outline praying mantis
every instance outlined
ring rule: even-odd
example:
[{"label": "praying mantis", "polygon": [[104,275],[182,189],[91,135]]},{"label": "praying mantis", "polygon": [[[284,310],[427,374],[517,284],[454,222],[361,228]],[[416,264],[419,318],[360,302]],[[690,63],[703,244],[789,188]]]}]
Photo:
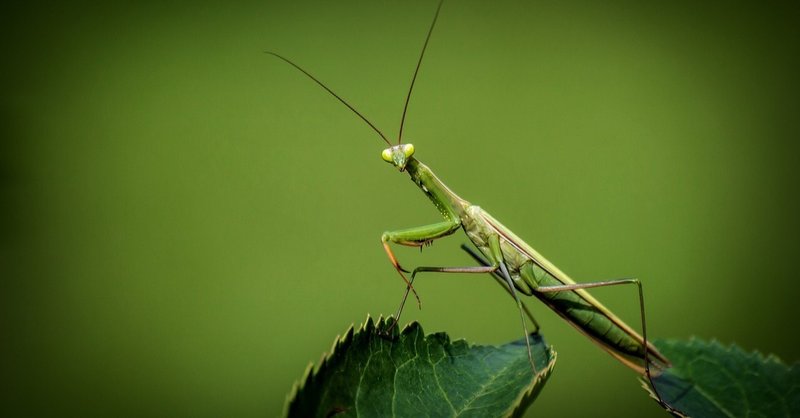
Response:
[{"label": "praying mantis", "polygon": [[[652,383],[652,377],[671,364],[647,338],[643,291],[641,281],[631,278],[582,283],[576,282],[486,211],[457,195],[427,166],[416,158],[414,145],[402,142],[403,127],[412,91],[426,50],[442,6],[440,1],[424,42],[406,97],[396,144],[392,144],[378,128],[357,110],[318,79],[292,61],[274,52],[266,51],[300,71],[327,91],[371,127],[388,146],[381,154],[383,160],[402,173],[407,173],[412,181],[430,200],[444,219],[440,222],[422,226],[384,232],[381,236],[381,244],[394,269],[405,283],[406,289],[392,325],[396,326],[410,292],[420,301],[412,283],[420,273],[451,273],[490,274],[512,296],[518,307],[524,332],[528,335],[525,315],[529,318],[538,332],[539,326],[522,301],[521,295],[536,297],[588,338],[623,364],[644,376]],[[461,247],[479,264],[471,266],[421,266],[409,271],[400,264],[392,248],[392,244],[415,247],[423,247],[438,239],[454,234],[460,230],[464,232],[476,249],[465,245]],[[636,285],[638,290],[642,334],[641,335],[615,315],[585,289],[616,285]],[[536,368],[532,357],[530,343],[526,337],[529,360],[535,375]],[[661,399],[656,390],[660,405],[671,410]]]}]

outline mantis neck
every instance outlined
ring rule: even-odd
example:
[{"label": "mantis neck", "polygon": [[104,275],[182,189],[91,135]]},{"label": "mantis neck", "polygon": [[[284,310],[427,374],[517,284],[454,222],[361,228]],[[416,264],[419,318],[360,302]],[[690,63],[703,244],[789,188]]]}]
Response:
[{"label": "mantis neck", "polygon": [[460,220],[466,209],[471,204],[454,193],[433,173],[431,169],[413,157],[406,163],[406,170],[414,183],[424,192],[446,219]]}]

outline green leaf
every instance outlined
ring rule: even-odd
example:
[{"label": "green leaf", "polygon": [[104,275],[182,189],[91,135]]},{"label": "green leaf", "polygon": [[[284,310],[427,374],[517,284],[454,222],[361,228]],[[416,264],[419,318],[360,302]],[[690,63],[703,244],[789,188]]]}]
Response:
[{"label": "green leaf", "polygon": [[[677,416],[706,417],[800,417],[800,367],[797,363],[790,368],[773,355],[765,357],[758,352],[748,353],[736,346],[725,347],[715,341],[708,342],[697,339],[687,341],[667,340],[658,341],[655,346],[673,362],[671,367],[652,380],[663,401],[675,410]],[[644,381],[643,386],[655,397],[650,386]]]},{"label": "green leaf", "polygon": [[525,340],[521,339],[498,347],[470,345],[463,340],[451,342],[446,333],[424,334],[421,326],[414,321],[398,333],[396,326],[389,336],[385,336],[390,320],[379,319],[375,325],[370,317],[357,332],[351,326],[343,337],[337,339],[330,353],[314,371],[310,364],[304,378],[296,384],[287,401],[286,417],[328,417],[332,416],[387,417],[449,416],[453,417],[488,416],[520,416],[543,387],[555,364],[556,354],[537,333],[529,336],[538,373],[534,376],[529,361]]}]

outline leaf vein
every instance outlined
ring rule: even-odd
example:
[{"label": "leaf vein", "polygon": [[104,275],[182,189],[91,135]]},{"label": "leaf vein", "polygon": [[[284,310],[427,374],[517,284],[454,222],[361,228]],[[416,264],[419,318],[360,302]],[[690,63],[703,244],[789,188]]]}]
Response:
[{"label": "leaf vein", "polygon": [[489,380],[485,382],[480,385],[478,390],[476,390],[474,395],[470,397],[464,405],[457,413],[459,415],[468,409],[471,409],[471,405],[482,395],[486,388],[490,386],[493,382],[497,380],[498,376],[503,374],[513,365],[509,362],[506,366],[501,369],[495,374],[491,376]]}]

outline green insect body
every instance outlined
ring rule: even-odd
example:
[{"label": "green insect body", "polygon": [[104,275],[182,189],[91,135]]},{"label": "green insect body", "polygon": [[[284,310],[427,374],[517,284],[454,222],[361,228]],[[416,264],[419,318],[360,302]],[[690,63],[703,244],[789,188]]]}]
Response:
[{"label": "green insect body", "polygon": [[[523,328],[527,334],[524,313],[538,329],[538,325],[520,298],[519,294],[536,297],[588,338],[631,369],[647,377],[652,387],[652,377],[670,365],[669,360],[648,342],[642,286],[638,279],[622,279],[583,283],[577,283],[492,216],[481,208],[461,198],[448,188],[429,168],[414,157],[415,149],[412,144],[402,143],[403,124],[416,77],[442,4],[440,0],[420,55],[406,99],[396,145],[392,144],[381,131],[352,106],[315,77],[293,62],[274,52],[267,52],[296,68],[322,87],[370,126],[390,146],[382,151],[382,158],[402,172],[407,172],[414,183],[427,195],[444,219],[440,222],[424,226],[384,232],[381,237],[383,247],[394,268],[406,284],[405,294],[396,315],[394,325],[398,324],[407,296],[412,292],[420,303],[412,284],[417,275],[424,272],[490,274],[518,304]],[[390,244],[421,247],[437,239],[453,234],[461,228],[477,249],[461,245],[480,265],[461,267],[416,267],[412,272],[402,267],[395,256]],[[642,335],[635,331],[588,293],[587,288],[611,286],[633,283],[638,288]],[[659,403],[669,411],[674,411],[655,391]],[[528,351],[531,367],[536,372],[529,344]]]},{"label": "green insect body", "polygon": [[[421,227],[383,233],[382,240],[410,246],[422,246],[433,240],[452,234],[461,228],[490,264],[498,269],[501,263],[505,265],[516,291],[539,299],[605,350],[628,366],[640,373],[644,373],[645,356],[652,363],[657,360],[659,369],[669,362],[652,344],[645,345],[644,338],[612,313],[584,289],[580,289],[552,292],[542,292],[537,289],[576,284],[573,280],[479,206],[474,205],[454,193],[428,167],[413,157],[414,147],[410,143],[387,148],[383,153],[384,160],[392,164],[402,171],[407,171],[411,179],[428,197],[444,218],[444,222]],[[492,248],[492,242],[497,242],[499,251]],[[393,254],[389,250],[391,260],[396,260]],[[423,269],[419,271],[441,271]]]}]

